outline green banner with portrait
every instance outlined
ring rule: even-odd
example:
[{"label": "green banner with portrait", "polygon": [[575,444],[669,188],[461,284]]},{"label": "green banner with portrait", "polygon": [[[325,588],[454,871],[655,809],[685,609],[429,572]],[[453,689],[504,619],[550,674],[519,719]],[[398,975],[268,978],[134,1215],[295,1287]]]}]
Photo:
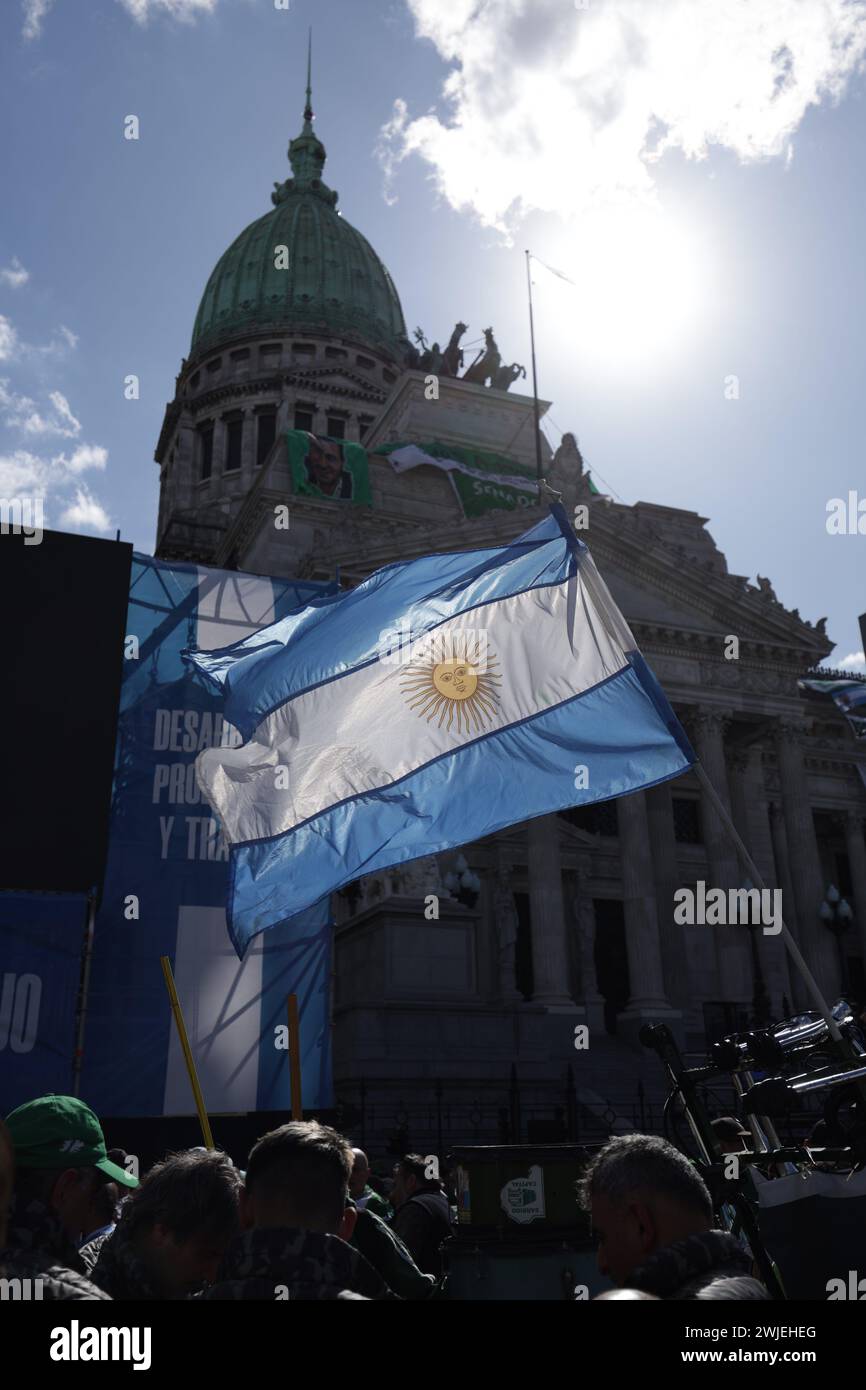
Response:
[{"label": "green banner with portrait", "polygon": [[371,506],[371,499],[367,454],[362,446],[343,440],[313,435],[303,430],[288,430],[286,435],[293,494],[345,501],[356,505]]}]

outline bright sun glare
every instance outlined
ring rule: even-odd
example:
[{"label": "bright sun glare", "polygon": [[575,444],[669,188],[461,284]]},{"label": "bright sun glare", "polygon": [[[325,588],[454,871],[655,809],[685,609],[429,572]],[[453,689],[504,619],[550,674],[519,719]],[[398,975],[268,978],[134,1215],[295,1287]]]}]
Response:
[{"label": "bright sun glare", "polygon": [[705,305],[707,277],[693,233],[660,210],[633,204],[588,214],[568,238],[563,237],[551,251],[549,263],[575,283],[573,288],[552,276],[541,266],[533,265],[533,292],[537,296],[539,341],[578,336],[583,351],[602,363],[648,363],[686,347],[689,330]]}]

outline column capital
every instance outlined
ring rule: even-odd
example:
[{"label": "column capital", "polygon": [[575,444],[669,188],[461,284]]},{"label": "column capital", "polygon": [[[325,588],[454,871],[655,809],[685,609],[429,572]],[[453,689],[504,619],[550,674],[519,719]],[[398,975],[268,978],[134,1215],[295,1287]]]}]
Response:
[{"label": "column capital", "polygon": [[751,747],[734,747],[726,750],[726,756],[729,767],[734,771],[740,774],[746,773],[751,759]]},{"label": "column capital", "polygon": [[838,819],[845,827],[862,833],[866,819],[866,808],[856,807],[846,809],[838,814]]},{"label": "column capital", "polygon": [[775,722],[773,729],[773,736],[777,745],[801,747],[803,739],[807,731],[807,725],[805,721],[792,718],[781,718]]},{"label": "column capital", "polygon": [[723,741],[726,732],[732,721],[731,711],[699,706],[692,708],[687,717],[687,723],[698,740],[705,738]]}]

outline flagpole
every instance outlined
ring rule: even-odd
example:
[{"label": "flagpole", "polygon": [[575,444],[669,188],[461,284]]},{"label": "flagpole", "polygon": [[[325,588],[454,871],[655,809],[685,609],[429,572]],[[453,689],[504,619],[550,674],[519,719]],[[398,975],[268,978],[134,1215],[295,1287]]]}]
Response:
[{"label": "flagpole", "polygon": [[[761,890],[765,890],[765,884],[734,824],[726,807],[718,794],[702,764],[697,760],[693,766],[698,779],[735,847],[755,886]],[[804,959],[797,944],[783,920],[781,924],[781,936],[817,1007],[827,1024],[831,1037],[838,1043],[845,1042],[819,985]]]},{"label": "flagpole", "polygon": [[531,347],[531,357],[533,388],[533,402],[535,433],[535,445],[537,480],[539,487],[539,496],[542,477],[542,467],[540,441],[540,425],[536,362],[534,328],[533,308],[531,288],[530,252],[527,248],[525,252],[526,260]]},{"label": "flagpole", "polygon": [[290,1086],[291,1109],[293,1120],[303,1120],[302,1093],[302,1079],[300,1049],[300,1032],[297,993],[290,993],[287,997],[289,1044]]},{"label": "flagpole", "polygon": [[160,960],[180,1043],[186,1064],[199,1120],[206,1147],[212,1151],[215,1147],[208,1117],[189,1041],[181,1006],[177,993],[169,956],[161,956]]}]

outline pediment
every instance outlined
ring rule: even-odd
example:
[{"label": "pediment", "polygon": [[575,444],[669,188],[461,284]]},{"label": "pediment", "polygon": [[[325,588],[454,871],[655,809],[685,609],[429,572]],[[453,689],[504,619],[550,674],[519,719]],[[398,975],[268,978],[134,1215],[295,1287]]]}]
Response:
[{"label": "pediment", "polygon": [[682,558],[674,559],[661,551],[645,556],[645,563],[635,565],[631,556],[620,566],[606,545],[603,553],[593,557],[617,605],[631,626],[648,624],[689,633],[736,634],[740,639],[775,646],[800,647],[817,661],[824,658],[832,643],[816,628],[741,577],[711,572]]},{"label": "pediment", "polygon": [[385,398],[385,390],[374,382],[369,377],[342,364],[336,364],[296,368],[292,373],[295,386],[300,390],[326,389],[356,397],[362,396],[374,403],[381,405]]}]

